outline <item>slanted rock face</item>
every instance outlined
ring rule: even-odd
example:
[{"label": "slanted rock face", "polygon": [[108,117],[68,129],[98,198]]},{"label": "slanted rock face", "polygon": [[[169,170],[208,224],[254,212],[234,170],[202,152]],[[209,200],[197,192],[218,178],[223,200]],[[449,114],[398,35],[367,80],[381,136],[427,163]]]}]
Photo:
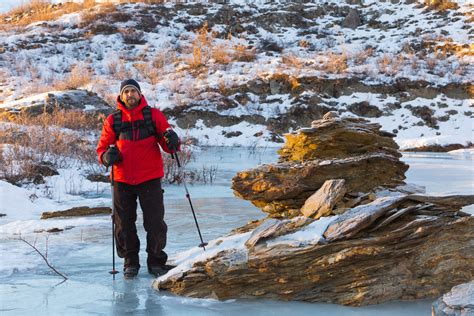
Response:
[{"label": "slanted rock face", "polygon": [[280,163],[263,165],[256,168],[239,172],[233,179],[232,189],[237,196],[250,201],[272,217],[291,217],[301,215],[300,210],[306,199],[318,190],[325,181],[332,179],[344,179],[347,192],[368,192],[378,187],[395,187],[404,183],[404,173],[409,167],[398,159],[401,157],[397,145],[393,140],[394,135],[380,130],[380,124],[370,124],[367,120],[351,118],[339,118],[334,112],[329,112],[322,120],[314,121],[311,128],[305,128],[293,133],[286,135],[287,142],[279,152],[280,156]]}]

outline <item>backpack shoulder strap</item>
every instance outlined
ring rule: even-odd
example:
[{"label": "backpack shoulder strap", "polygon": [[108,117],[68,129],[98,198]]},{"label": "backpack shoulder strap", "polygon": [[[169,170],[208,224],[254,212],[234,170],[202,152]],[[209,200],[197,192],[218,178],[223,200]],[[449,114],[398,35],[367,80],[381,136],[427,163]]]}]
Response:
[{"label": "backpack shoulder strap", "polygon": [[118,110],[113,113],[113,129],[115,133],[116,137],[116,141],[117,140],[119,139],[122,127],[122,111],[120,110]]},{"label": "backpack shoulder strap", "polygon": [[142,109],[143,118],[145,123],[145,125],[146,127],[150,136],[157,136],[156,127],[154,122],[152,119],[152,114],[151,107],[149,106],[147,106]]}]

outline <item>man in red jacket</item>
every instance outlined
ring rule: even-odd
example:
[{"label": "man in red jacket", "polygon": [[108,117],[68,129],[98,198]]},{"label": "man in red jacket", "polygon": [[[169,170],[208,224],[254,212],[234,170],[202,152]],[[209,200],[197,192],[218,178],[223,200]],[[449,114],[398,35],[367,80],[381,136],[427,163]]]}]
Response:
[{"label": "man in red jacket", "polygon": [[180,141],[177,135],[172,129],[161,111],[148,106],[145,97],[141,95],[139,83],[132,79],[122,81],[117,102],[118,111],[108,116],[104,123],[97,149],[100,162],[107,167],[112,166],[114,174],[114,201],[115,213],[114,220],[116,225],[115,234],[117,252],[120,258],[124,258],[124,278],[132,278],[136,276],[140,267],[139,260],[139,252],[140,244],[135,223],[137,216],[137,198],[143,211],[144,228],[147,234],[147,245],[146,250],[148,254],[147,263],[149,273],[156,275],[165,274],[168,270],[166,263],[167,255],[163,250],[166,245],[167,226],[164,220],[163,192],[161,186],[161,179],[164,175],[163,162],[160,147],[169,154],[179,150]]}]

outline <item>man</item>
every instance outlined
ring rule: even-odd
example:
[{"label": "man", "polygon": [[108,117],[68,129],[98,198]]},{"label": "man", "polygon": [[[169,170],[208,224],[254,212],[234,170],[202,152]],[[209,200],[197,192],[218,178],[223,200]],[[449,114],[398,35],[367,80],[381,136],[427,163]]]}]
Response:
[{"label": "man", "polygon": [[163,250],[166,245],[167,226],[164,220],[163,192],[161,186],[161,179],[164,175],[163,162],[160,147],[168,153],[172,153],[180,149],[180,141],[177,135],[172,129],[161,111],[157,109],[149,107],[137,81],[129,79],[122,82],[117,100],[118,111],[108,116],[104,123],[97,149],[100,162],[107,167],[112,166],[114,174],[114,200],[115,214],[114,219],[116,227],[115,232],[116,246],[119,257],[124,258],[124,278],[133,278],[137,275],[140,267],[139,260],[139,252],[140,244],[135,223],[137,216],[137,197],[143,212],[143,218],[147,244],[146,250],[148,254],[147,263],[149,273],[158,276],[166,273],[170,267],[166,265],[167,255]]}]

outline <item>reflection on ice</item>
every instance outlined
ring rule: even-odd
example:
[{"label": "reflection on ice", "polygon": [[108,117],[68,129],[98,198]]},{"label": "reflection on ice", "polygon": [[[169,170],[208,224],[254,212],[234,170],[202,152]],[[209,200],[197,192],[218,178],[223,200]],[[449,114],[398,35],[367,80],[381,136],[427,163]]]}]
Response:
[{"label": "reflection on ice", "polygon": [[[87,218],[74,218],[39,220],[40,210],[50,210],[45,200],[31,212],[22,211],[21,216],[16,213],[15,198],[7,197],[12,204],[4,205],[2,199],[2,212],[8,215],[0,219],[0,314],[10,315],[102,314],[213,315],[240,315],[244,309],[247,314],[297,314],[376,315],[431,315],[431,301],[423,301],[385,304],[360,308],[352,308],[328,304],[293,302],[232,300],[223,302],[208,300],[177,297],[168,293],[157,292],[150,287],[154,279],[148,274],[145,267],[140,270],[138,280],[124,281],[120,272],[114,282],[108,272],[111,268],[111,254],[110,217],[106,215]],[[204,240],[211,241],[229,233],[231,229],[245,224],[250,220],[264,218],[264,214],[248,202],[235,198],[230,187],[230,181],[237,171],[277,160],[275,149],[250,153],[244,148],[205,148],[188,167],[199,169],[203,164],[217,166],[217,181],[212,185],[190,185],[189,190],[191,194]],[[420,154],[406,153],[402,159],[411,166],[407,173],[407,182],[425,186],[427,193],[452,194],[473,194],[474,172],[472,156],[461,154]],[[182,252],[197,246],[200,242],[182,185],[165,186],[166,219],[169,229],[167,250],[171,259],[178,261]],[[51,264],[68,276],[69,280],[61,285],[56,285],[61,281],[27,245],[17,239],[20,233],[30,241],[35,241],[41,251],[45,246],[45,232],[35,233],[54,227],[60,228],[73,227],[58,233],[50,234],[48,256]],[[15,192],[4,192],[11,186],[2,184],[2,196],[15,195],[17,200],[28,198],[21,190],[14,188]],[[145,240],[141,214],[139,214],[138,227],[141,240]],[[110,202],[110,190],[104,190],[104,194],[99,199],[105,203]],[[146,254],[142,245],[141,262],[146,262]],[[97,199],[91,200],[83,197],[84,201],[96,205]],[[117,266],[120,271],[121,260],[117,258]],[[63,202],[62,207],[69,208],[68,202]]]}]

